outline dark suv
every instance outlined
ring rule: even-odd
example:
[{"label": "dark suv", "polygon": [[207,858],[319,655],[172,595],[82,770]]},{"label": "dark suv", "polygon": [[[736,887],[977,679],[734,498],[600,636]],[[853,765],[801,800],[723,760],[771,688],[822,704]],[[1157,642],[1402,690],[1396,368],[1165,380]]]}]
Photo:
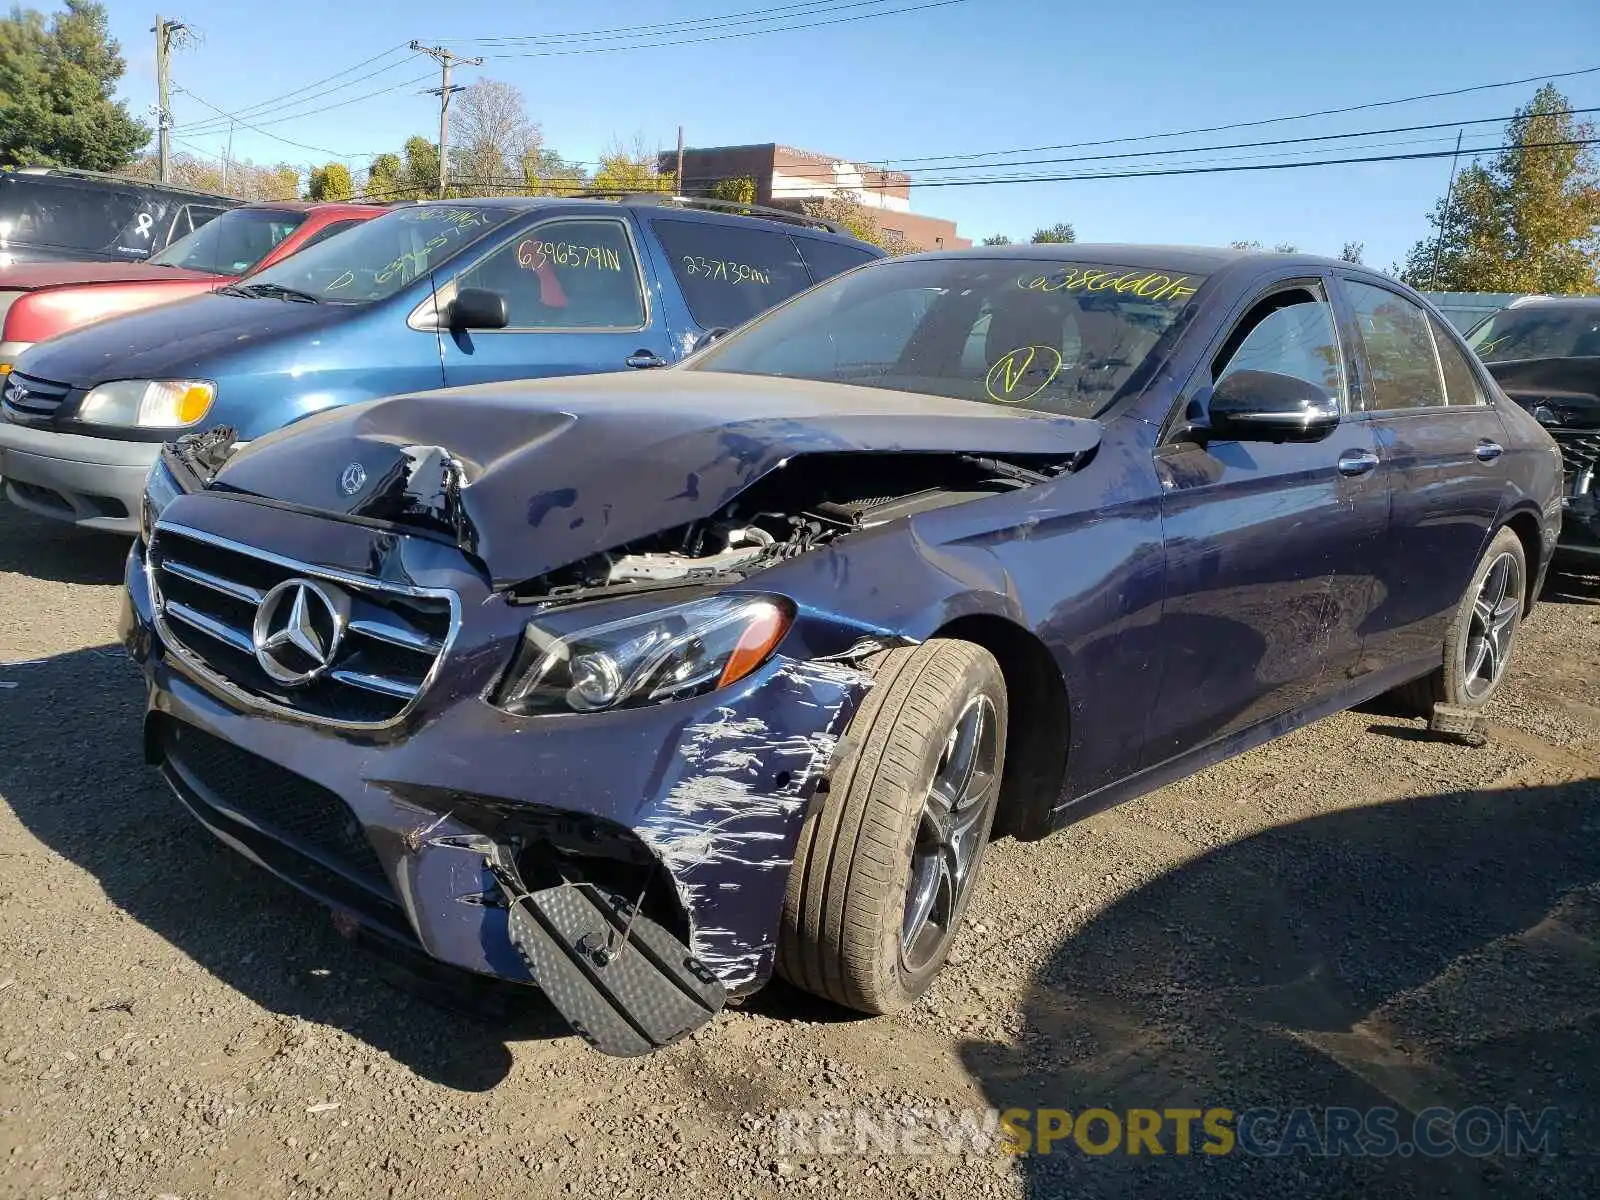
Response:
[{"label": "dark suv", "polygon": [[141,261],[243,201],[168,185],[59,168],[30,168],[0,172],[0,267],[21,263],[55,261]]}]

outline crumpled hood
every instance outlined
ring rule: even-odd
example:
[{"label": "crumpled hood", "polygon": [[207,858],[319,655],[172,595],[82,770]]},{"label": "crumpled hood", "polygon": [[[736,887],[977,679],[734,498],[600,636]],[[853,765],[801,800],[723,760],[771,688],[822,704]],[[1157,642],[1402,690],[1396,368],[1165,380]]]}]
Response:
[{"label": "crumpled hood", "polygon": [[324,305],[211,293],[101,321],[44,342],[23,354],[16,369],[36,377],[86,388],[113,379],[188,378],[217,379],[224,356],[248,354],[273,341],[329,325],[362,310],[355,306]]},{"label": "crumpled hood", "polygon": [[187,269],[140,262],[57,262],[52,263],[20,264],[0,271],[0,290],[29,290],[90,284],[146,283],[170,280],[214,280],[220,283],[224,277]]},{"label": "crumpled hood", "polygon": [[1098,422],[973,402],[859,387],[696,371],[672,370],[486,385],[398,397],[332,410],[249,444],[224,465],[210,484],[318,511],[399,521],[449,532],[484,562],[497,587],[515,583],[644,536],[711,516],[738,493],[797,454],[867,452],[955,452],[1044,465],[1093,450],[1101,438]]}]

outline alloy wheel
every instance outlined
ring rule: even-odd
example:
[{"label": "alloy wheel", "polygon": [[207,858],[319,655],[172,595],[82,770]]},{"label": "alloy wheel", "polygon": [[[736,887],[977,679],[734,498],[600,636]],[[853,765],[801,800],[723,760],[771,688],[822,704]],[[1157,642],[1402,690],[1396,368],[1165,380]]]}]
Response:
[{"label": "alloy wheel", "polygon": [[1508,663],[1522,601],[1523,589],[1522,568],[1515,555],[1505,552],[1496,557],[1484,577],[1473,606],[1464,647],[1463,689],[1470,700],[1484,698],[1497,684]]},{"label": "alloy wheel", "polygon": [[922,809],[915,839],[901,935],[901,958],[907,970],[916,971],[939,955],[958,917],[985,839],[986,819],[996,788],[997,724],[995,706],[988,696],[979,694],[970,700],[956,721],[942,753]]}]

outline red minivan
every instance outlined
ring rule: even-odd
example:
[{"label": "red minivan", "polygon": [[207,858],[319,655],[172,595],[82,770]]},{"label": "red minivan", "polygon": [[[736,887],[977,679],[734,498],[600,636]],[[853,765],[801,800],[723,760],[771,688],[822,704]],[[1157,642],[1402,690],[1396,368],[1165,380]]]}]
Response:
[{"label": "red minivan", "polygon": [[392,206],[352,203],[270,202],[243,206],[223,212],[144,262],[48,262],[0,268],[0,377],[9,373],[17,356],[32,344],[101,319],[211,291],[279,261],[300,250],[390,210]]}]

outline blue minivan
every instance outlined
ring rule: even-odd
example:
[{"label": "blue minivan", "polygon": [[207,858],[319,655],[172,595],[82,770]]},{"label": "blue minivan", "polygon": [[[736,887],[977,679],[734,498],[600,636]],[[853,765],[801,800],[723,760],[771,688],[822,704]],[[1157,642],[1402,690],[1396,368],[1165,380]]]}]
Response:
[{"label": "blue minivan", "polygon": [[18,358],[0,401],[0,472],[8,499],[26,509],[95,529],[134,534],[146,475],[162,444],[181,433],[225,424],[247,441],[324,409],[392,394],[509,379],[650,368],[676,362],[700,343],[824,279],[884,254],[830,224],[778,210],[752,210],[662,196],[622,200],[523,198],[453,200],[408,204],[215,293],[100,323],[42,343]]}]

